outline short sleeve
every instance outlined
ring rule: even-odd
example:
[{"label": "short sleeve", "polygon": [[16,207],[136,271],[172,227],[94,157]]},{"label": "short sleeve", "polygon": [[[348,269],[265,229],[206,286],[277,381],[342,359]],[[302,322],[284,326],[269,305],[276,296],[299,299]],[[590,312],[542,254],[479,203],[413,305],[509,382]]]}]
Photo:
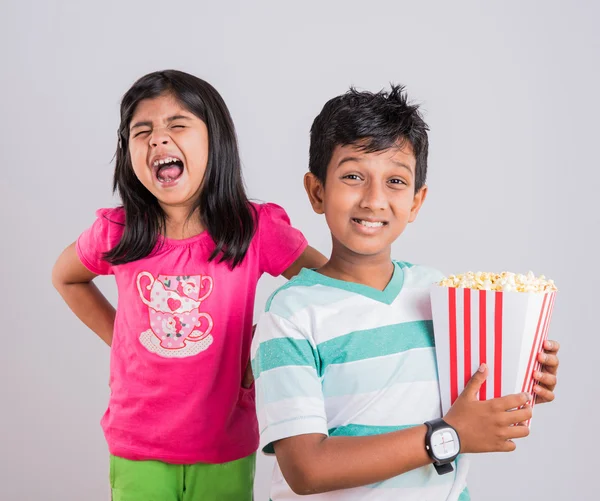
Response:
[{"label": "short sleeve", "polygon": [[266,272],[273,276],[281,275],[302,253],[307,246],[307,242],[302,233],[291,225],[289,217],[283,208],[275,204],[267,203],[259,206],[259,214],[258,223],[260,267],[261,273]]},{"label": "short sleeve", "polygon": [[445,276],[441,271],[435,268],[428,266],[400,261],[394,261],[397,266],[403,270],[404,274],[404,279],[403,288],[429,288],[431,285],[439,283]]},{"label": "short sleeve", "polygon": [[76,251],[81,263],[93,273],[100,275],[106,275],[113,274],[113,269],[111,264],[103,258],[103,254],[113,248],[119,241],[124,227],[123,220],[123,216],[118,209],[101,209],[96,212],[96,219],[93,224],[80,235],[76,243]]},{"label": "short sleeve", "polygon": [[256,402],[260,433],[260,448],[266,453],[274,453],[273,442],[287,437],[315,433],[328,436],[327,418],[319,373],[318,353],[312,342],[289,321],[277,315],[267,312],[262,315],[259,321],[253,343],[252,367],[256,383]]}]

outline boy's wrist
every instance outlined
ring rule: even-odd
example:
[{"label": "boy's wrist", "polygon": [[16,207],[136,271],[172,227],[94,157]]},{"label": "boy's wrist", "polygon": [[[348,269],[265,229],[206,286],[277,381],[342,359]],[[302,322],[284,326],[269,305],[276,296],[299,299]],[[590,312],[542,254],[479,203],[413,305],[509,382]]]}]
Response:
[{"label": "boy's wrist", "polygon": [[456,459],[461,449],[461,444],[459,435],[456,429],[442,418],[438,418],[425,423],[427,430],[425,438],[425,449],[432,460],[436,471],[441,475],[455,471],[451,463]]}]

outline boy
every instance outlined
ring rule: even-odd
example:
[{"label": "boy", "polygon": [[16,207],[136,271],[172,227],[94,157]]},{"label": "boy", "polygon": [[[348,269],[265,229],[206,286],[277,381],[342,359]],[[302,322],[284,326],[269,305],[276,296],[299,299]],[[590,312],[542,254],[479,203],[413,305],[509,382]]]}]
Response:
[{"label": "boy", "polygon": [[[442,418],[434,348],[428,287],[443,276],[432,268],[390,260],[391,245],[410,222],[414,221],[427,194],[426,179],[428,146],[427,127],[416,106],[408,104],[402,87],[396,86],[388,94],[351,91],[328,102],[311,127],[309,171],[304,184],[314,211],[325,216],[332,235],[332,253],[328,262],[318,270],[304,270],[271,297],[257,328],[252,351],[262,449],[277,455],[271,494],[272,501],[299,499],[299,495],[314,494],[314,500],[469,500],[466,484],[467,462],[458,452],[514,451],[512,439],[528,436],[528,427],[518,425],[532,417],[527,394],[518,394],[479,403],[476,394],[486,377],[487,367],[481,366],[447,415]],[[553,400],[558,344],[551,342],[545,355],[546,373],[537,375],[540,383],[536,391],[539,400]]]}]

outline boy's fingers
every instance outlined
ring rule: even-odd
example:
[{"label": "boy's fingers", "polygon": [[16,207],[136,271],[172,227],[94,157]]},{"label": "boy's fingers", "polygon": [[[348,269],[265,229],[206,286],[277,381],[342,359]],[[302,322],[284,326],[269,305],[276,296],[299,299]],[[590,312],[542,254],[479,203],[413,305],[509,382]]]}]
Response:
[{"label": "boy's fingers", "polygon": [[516,448],[516,444],[511,440],[506,440],[499,449],[499,452],[511,452],[515,450]]},{"label": "boy's fingers", "polygon": [[463,393],[471,399],[477,399],[477,395],[482,385],[485,381],[487,377],[487,365],[482,363],[478,370],[471,378],[465,387]]},{"label": "boy's fingers", "polygon": [[556,374],[559,364],[559,360],[557,356],[552,354],[544,353],[540,353],[538,356],[538,360],[543,366],[543,372],[547,372],[551,374]]},{"label": "boy's fingers", "polygon": [[532,396],[526,393],[518,393],[520,394],[515,394],[497,398],[492,400],[497,402],[500,409],[506,411],[519,408],[524,405],[532,399]]},{"label": "boy's fingers", "polygon": [[553,390],[542,387],[543,386],[535,385],[534,388],[534,392],[536,396],[538,403],[551,402],[555,399],[555,395]]},{"label": "boy's fingers", "polygon": [[507,412],[505,416],[502,416],[502,421],[506,426],[510,425],[517,424],[528,421],[532,416],[532,409],[530,405],[526,405],[521,409],[519,409]]},{"label": "boy's fingers", "polygon": [[509,427],[508,438],[511,439],[522,438],[527,437],[530,433],[530,429],[526,426],[511,426],[513,427]]},{"label": "boy's fingers", "polygon": [[548,372],[535,371],[533,375],[534,379],[539,382],[549,387],[554,387],[557,383],[557,376]]},{"label": "boy's fingers", "polygon": [[542,363],[544,365],[548,367],[558,367],[559,363],[559,359],[556,355],[549,353],[543,352],[538,355],[538,361]]}]

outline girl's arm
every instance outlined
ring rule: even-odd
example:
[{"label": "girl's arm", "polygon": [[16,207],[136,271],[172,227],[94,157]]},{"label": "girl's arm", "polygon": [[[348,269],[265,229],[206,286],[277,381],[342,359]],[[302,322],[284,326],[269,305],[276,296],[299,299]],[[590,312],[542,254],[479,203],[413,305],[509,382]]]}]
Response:
[{"label": "girl's arm", "polygon": [[82,322],[93,331],[108,345],[112,344],[113,330],[116,310],[104,296],[92,281],[97,275],[89,271],[81,262],[75,250],[75,242],[63,251],[54,265],[52,273],[52,283],[69,307]]},{"label": "girl's arm", "polygon": [[300,256],[289,268],[285,270],[282,274],[288,280],[295,276],[300,272],[302,268],[320,268],[327,262],[327,258],[314,248],[307,246],[303,253]]}]

